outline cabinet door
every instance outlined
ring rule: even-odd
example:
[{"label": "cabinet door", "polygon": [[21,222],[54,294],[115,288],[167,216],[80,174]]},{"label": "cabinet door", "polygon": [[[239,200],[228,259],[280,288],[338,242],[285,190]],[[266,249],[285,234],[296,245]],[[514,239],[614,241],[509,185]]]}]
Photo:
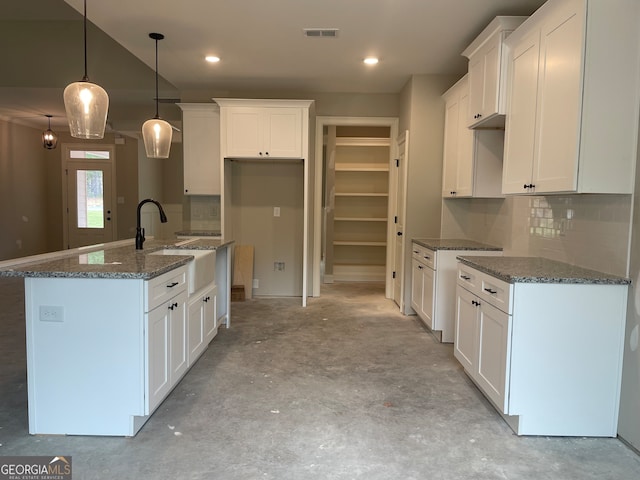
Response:
[{"label": "cabinet door", "polygon": [[170,390],[171,386],[169,362],[169,345],[170,341],[169,332],[169,311],[163,304],[145,315],[145,337],[147,357],[146,362],[145,414],[150,414],[164,398]]},{"label": "cabinet door", "polygon": [[471,126],[478,122],[483,109],[484,82],[485,72],[485,67],[484,56],[481,51],[470,59],[468,67],[469,83],[469,106],[467,116],[467,126]]},{"label": "cabinet door", "polygon": [[184,192],[188,195],[220,195],[221,188],[220,183],[220,123],[219,112],[215,106],[206,107],[198,105],[191,109],[186,104],[183,108],[183,143],[184,165]]},{"label": "cabinet door", "polygon": [[467,120],[466,125],[471,126],[499,113],[499,105],[500,61],[502,34],[495,34],[469,61],[469,88],[470,94],[469,109],[466,115]]},{"label": "cabinet door", "polygon": [[512,45],[510,60],[508,103],[505,132],[505,144],[502,193],[530,193],[530,189],[525,186],[531,184],[534,155],[538,77],[539,43],[539,30],[535,30]]},{"label": "cabinet door", "polygon": [[583,39],[582,26],[582,14],[578,12],[581,2],[567,1],[555,15],[544,23],[541,31],[537,117],[536,125],[537,133],[537,142],[533,173],[533,181],[536,193],[551,192],[573,191],[577,190],[578,150],[580,127],[579,122],[582,98],[581,84],[582,70],[581,64]]},{"label": "cabinet door", "polygon": [[423,270],[427,267],[425,267],[415,260],[412,260],[412,285],[411,306],[419,316],[421,316],[422,308],[422,293],[423,289],[422,285],[423,277]]},{"label": "cabinet door", "polygon": [[460,121],[460,104],[458,95],[455,95],[447,100],[445,107],[445,126],[443,160],[443,182],[442,197],[448,197],[454,196],[457,188],[458,146],[458,133]]},{"label": "cabinet door", "polygon": [[226,141],[226,151],[223,153],[225,157],[236,158],[254,158],[258,157],[263,148],[262,115],[262,109],[251,107],[231,107],[224,109],[225,120],[224,125],[224,133]]},{"label": "cabinet door", "polygon": [[302,110],[298,108],[264,108],[264,136],[263,153],[267,156],[281,158],[304,158],[302,154]]},{"label": "cabinet door", "polygon": [[186,373],[188,368],[187,325],[187,292],[185,291],[180,294],[169,301],[170,333],[170,375],[171,387]]},{"label": "cabinet door", "polygon": [[188,335],[189,339],[188,343],[189,361],[189,365],[193,364],[204,350],[206,346],[205,342],[204,325],[204,306],[203,297],[199,295],[189,300],[188,315]]},{"label": "cabinet door", "polygon": [[422,317],[429,328],[433,329],[434,325],[435,290],[434,272],[431,268],[426,267],[422,269]]},{"label": "cabinet door", "polygon": [[204,306],[203,311],[203,326],[205,346],[209,344],[216,334],[218,325],[217,320],[217,286],[215,286],[203,294],[203,302]]},{"label": "cabinet door", "polygon": [[473,378],[477,367],[477,334],[479,310],[476,304],[477,299],[472,293],[457,285],[456,296],[455,328],[454,343],[454,356],[462,365]]},{"label": "cabinet door", "polygon": [[510,368],[511,326],[511,317],[485,302],[481,302],[479,313],[477,346],[478,350],[478,360],[476,381],[486,394],[503,413],[508,413],[508,396]]},{"label": "cabinet door", "polygon": [[467,197],[472,196],[473,192],[474,166],[473,147],[474,133],[471,129],[467,128],[467,114],[469,107],[469,92],[463,91],[460,96],[459,103],[460,114],[458,118],[458,144],[457,153],[456,192],[456,196],[462,196]]}]

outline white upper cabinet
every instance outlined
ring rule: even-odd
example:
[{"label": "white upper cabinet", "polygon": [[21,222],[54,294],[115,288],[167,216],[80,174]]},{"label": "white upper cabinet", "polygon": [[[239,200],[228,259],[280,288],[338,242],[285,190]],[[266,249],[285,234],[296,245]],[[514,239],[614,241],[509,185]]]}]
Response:
[{"label": "white upper cabinet", "polygon": [[505,109],[504,94],[506,82],[506,63],[504,59],[503,42],[508,35],[528,17],[520,17],[500,16],[495,18],[462,54],[469,59],[468,73],[469,77],[469,107],[466,118],[466,125],[472,128],[504,126],[504,119]]},{"label": "white upper cabinet", "polygon": [[467,127],[467,114],[469,106],[469,87],[466,75],[447,91],[443,96],[445,103],[445,126],[443,160],[443,169],[442,196],[446,198],[465,197],[501,197],[501,178],[504,134],[499,130],[472,130]]},{"label": "white upper cabinet", "polygon": [[211,103],[182,103],[178,106],[183,110],[183,128],[184,194],[189,195],[220,195],[220,115],[218,106]]},{"label": "white upper cabinet", "polygon": [[308,113],[309,101],[281,101],[225,99],[214,99],[221,107],[222,126],[221,130],[222,148],[222,154],[224,158],[306,158],[307,153],[303,151],[303,137],[309,133],[303,131],[306,124],[303,120],[303,116]]},{"label": "white upper cabinet", "polygon": [[504,42],[508,51],[509,81],[506,123],[505,152],[502,189],[505,194],[537,193],[631,193],[633,186],[633,166],[636,156],[638,125],[638,101],[640,89],[640,40],[637,19],[640,14],[640,3],[635,0],[613,0],[609,2],[586,0],[549,0]]},{"label": "white upper cabinet", "polygon": [[445,102],[445,129],[443,159],[443,188],[442,193],[443,197],[466,196],[472,196],[473,132],[467,128],[467,116],[469,95],[467,75],[460,80],[443,95]]}]

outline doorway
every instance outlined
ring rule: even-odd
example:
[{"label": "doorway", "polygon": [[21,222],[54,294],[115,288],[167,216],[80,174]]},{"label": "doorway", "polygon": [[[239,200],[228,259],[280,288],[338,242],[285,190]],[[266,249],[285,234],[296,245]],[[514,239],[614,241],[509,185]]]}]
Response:
[{"label": "doorway", "polygon": [[103,146],[68,144],[62,147],[63,158],[62,165],[63,215],[63,239],[67,249],[109,242],[116,238],[116,220],[114,204],[115,194],[115,147],[108,145]]},{"label": "doorway", "polygon": [[[399,119],[387,117],[326,117],[318,116],[316,122],[314,233],[313,296],[320,296],[320,285],[325,279],[325,267],[331,264],[331,271],[326,279],[348,279],[369,278],[385,281],[385,297],[393,299],[393,266],[395,237],[394,214],[395,195],[394,186],[389,180],[389,173],[397,155],[396,141]],[[386,147],[385,159],[373,161],[377,165],[370,165],[368,160],[359,159],[356,152],[355,159],[348,160],[337,168],[328,148],[329,137],[336,138],[335,131],[341,131],[339,143],[346,149],[363,151],[376,148],[373,144],[378,142]],[[371,141],[371,137],[357,133],[377,130],[385,130],[384,139]],[[337,173],[335,178],[328,178],[327,171]],[[354,263],[350,263],[344,259],[353,259]],[[328,162],[331,168],[324,168]]]}]

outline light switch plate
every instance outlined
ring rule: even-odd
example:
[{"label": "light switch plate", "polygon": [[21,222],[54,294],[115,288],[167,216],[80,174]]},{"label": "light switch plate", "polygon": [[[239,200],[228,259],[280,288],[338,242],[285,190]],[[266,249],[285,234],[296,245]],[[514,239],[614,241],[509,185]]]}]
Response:
[{"label": "light switch plate", "polygon": [[280,217],[280,207],[274,207],[273,212],[274,217]]}]

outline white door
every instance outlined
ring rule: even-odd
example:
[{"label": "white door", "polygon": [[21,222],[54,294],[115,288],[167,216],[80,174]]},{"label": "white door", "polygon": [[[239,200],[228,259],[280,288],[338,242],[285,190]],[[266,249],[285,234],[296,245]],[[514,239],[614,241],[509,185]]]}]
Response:
[{"label": "white door", "polygon": [[398,137],[398,158],[393,179],[395,183],[395,190],[396,194],[394,199],[395,213],[394,218],[396,235],[394,245],[394,263],[393,270],[394,274],[393,287],[393,299],[403,312],[404,310],[403,291],[404,261],[404,226],[405,218],[406,164],[408,157],[409,133],[410,132],[406,131]]},{"label": "white door", "polygon": [[90,147],[66,145],[63,150],[63,220],[63,239],[67,248],[72,248],[109,242],[116,239],[115,198],[115,163],[114,159],[115,149],[111,146]]}]

